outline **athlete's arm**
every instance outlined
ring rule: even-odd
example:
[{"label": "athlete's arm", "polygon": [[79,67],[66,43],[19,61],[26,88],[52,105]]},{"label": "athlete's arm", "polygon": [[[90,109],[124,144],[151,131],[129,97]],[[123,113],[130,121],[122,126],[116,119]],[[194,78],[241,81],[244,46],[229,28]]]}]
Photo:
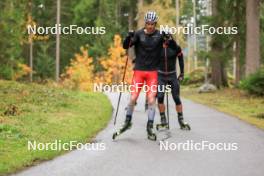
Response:
[{"label": "athlete's arm", "polygon": [[168,42],[169,47],[173,49],[174,51],[175,49],[176,55],[179,61],[180,73],[181,74],[183,75],[184,73],[184,61],[181,47],[179,46],[173,38],[171,38]]},{"label": "athlete's arm", "polygon": [[136,32],[129,32],[127,37],[125,39],[123,43],[123,48],[126,49],[127,49],[132,46],[136,44],[138,40],[138,33]]},{"label": "athlete's arm", "polygon": [[173,40],[172,38],[168,40],[168,47],[172,48],[173,50],[177,50],[178,52],[178,47],[179,47],[175,41],[176,40]]},{"label": "athlete's arm", "polygon": [[184,61],[182,52],[180,52],[177,56],[179,61],[180,73],[183,74],[184,74]]},{"label": "athlete's arm", "polygon": [[177,47],[176,51],[179,62],[180,71],[180,75],[178,76],[178,80],[181,81],[184,79],[184,63],[183,54],[180,46],[178,44]]}]

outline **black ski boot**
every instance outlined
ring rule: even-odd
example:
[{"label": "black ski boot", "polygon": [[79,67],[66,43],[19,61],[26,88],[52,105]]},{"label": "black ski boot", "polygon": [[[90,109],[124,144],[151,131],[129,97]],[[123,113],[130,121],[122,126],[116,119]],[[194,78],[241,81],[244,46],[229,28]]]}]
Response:
[{"label": "black ski boot", "polygon": [[165,114],[161,115],[161,121],[160,119],[161,123],[156,125],[156,129],[158,130],[163,129],[169,129],[169,126],[167,122]]},{"label": "black ski boot", "polygon": [[126,119],[123,125],[118,131],[113,134],[112,139],[115,140],[115,138],[124,132],[132,127],[131,119]]},{"label": "black ski boot", "polygon": [[189,124],[184,121],[183,116],[178,116],[178,120],[180,127],[180,129],[185,130],[191,130],[191,128]]},{"label": "black ski boot", "polygon": [[148,121],[147,126],[147,131],[148,139],[151,140],[156,141],[157,138],[155,133],[153,131],[153,122],[152,121]]}]

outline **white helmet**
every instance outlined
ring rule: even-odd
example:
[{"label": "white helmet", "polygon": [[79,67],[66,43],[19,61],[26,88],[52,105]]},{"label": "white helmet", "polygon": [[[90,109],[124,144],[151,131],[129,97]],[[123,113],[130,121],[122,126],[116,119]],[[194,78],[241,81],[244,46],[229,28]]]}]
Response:
[{"label": "white helmet", "polygon": [[158,18],[157,14],[155,13],[157,12],[152,11],[148,11],[145,15],[144,19],[146,23],[147,22],[157,22]]}]

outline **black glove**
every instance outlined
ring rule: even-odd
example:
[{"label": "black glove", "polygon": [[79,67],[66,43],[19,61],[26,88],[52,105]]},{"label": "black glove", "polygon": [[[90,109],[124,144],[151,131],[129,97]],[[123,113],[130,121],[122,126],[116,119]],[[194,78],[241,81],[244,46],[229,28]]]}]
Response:
[{"label": "black glove", "polygon": [[131,44],[131,39],[132,39],[134,35],[134,31],[129,31],[128,34],[125,39],[123,43],[123,48],[125,49],[129,49],[129,48]]},{"label": "black glove", "polygon": [[181,81],[184,79],[184,73],[180,73],[179,77],[178,75],[178,80]]},{"label": "black glove", "polygon": [[128,35],[130,38],[134,37],[135,32],[134,31],[130,31],[129,30]]},{"label": "black glove", "polygon": [[166,34],[163,30],[162,35],[164,40],[166,41],[170,39],[171,39],[171,34],[167,33]]}]

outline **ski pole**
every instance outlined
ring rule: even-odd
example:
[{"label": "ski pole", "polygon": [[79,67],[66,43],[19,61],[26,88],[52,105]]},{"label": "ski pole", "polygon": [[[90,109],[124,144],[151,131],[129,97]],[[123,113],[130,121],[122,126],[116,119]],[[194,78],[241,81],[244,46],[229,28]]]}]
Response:
[{"label": "ski pole", "polygon": [[148,103],[147,96],[145,98],[145,113],[147,111],[148,107]]},{"label": "ski pole", "polygon": [[[167,46],[165,46],[164,50],[165,48],[165,66],[166,80],[166,84],[168,84],[168,73],[167,68],[168,70],[167,59]],[[166,92],[166,104],[167,108],[166,106],[167,111],[168,123],[168,129],[170,129],[169,116],[169,104],[168,93],[166,90],[165,94]]]},{"label": "ski pole", "polygon": [[[114,126],[116,124],[116,120],[118,113],[120,102],[122,94],[122,92],[120,91],[117,105],[116,112],[114,119]],[[124,82],[125,78],[126,71],[128,63],[128,51],[129,47],[126,51],[126,59],[124,71],[123,75],[122,82]],[[130,48],[130,43],[129,46]]]},{"label": "ski pole", "polygon": [[169,105],[168,92],[166,92],[166,104],[167,108],[166,106],[167,111],[168,123],[168,129],[170,129],[169,116]]}]

